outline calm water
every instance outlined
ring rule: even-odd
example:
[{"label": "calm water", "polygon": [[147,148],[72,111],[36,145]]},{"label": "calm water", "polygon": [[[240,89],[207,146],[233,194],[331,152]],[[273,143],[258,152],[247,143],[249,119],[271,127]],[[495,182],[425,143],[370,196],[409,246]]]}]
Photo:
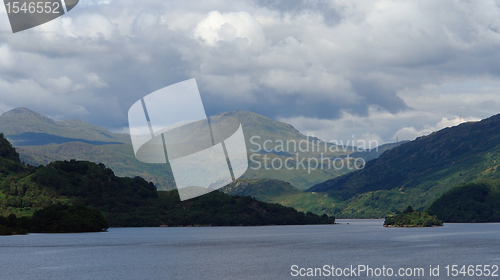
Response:
[{"label": "calm water", "polygon": [[[446,277],[445,265],[500,265],[500,224],[450,224],[437,228],[384,228],[381,220],[338,220],[339,225],[246,227],[170,228],[112,228],[106,233],[60,234],[32,234],[25,236],[10,236],[0,237],[0,279],[295,279],[303,277],[292,277],[292,264],[301,268],[330,266],[343,267],[366,265],[372,268],[392,267],[395,272],[400,268],[425,268],[425,277],[400,277],[394,279],[435,279],[439,277],[429,277],[429,266],[440,266],[440,279],[461,277]],[[352,278],[381,279],[385,277],[365,277]],[[318,279],[313,276],[306,279]]]}]

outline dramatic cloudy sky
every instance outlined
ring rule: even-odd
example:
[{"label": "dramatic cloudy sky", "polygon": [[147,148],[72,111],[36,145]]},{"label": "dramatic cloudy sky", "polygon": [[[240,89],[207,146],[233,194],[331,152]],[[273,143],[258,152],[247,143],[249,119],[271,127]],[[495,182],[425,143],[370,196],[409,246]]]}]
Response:
[{"label": "dramatic cloudy sky", "polygon": [[127,111],[132,104],[143,96],[168,85],[196,77],[208,115],[223,111],[248,110],[290,123],[304,133],[313,134],[327,140],[356,139],[375,139],[384,142],[413,138],[459,123],[460,115],[462,121],[483,119],[499,112],[500,102],[500,1],[419,0],[413,1],[334,0],[330,1],[287,0],[277,1],[214,0],[206,1],[124,0],[81,0],[79,5],[66,15],[39,27],[13,34],[4,8],[0,8],[0,112],[23,106],[58,119],[79,119],[117,131],[127,126]]}]

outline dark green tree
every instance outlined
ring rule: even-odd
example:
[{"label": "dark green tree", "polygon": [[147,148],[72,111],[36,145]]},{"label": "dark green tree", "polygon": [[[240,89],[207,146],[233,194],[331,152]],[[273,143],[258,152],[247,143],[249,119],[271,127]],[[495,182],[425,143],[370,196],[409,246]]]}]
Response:
[{"label": "dark green tree", "polygon": [[0,157],[1,157],[20,163],[20,160],[19,155],[9,141],[5,138],[4,137],[3,133],[0,133]]},{"label": "dark green tree", "polygon": [[410,204],[403,212],[405,214],[413,213],[414,211],[414,210]]}]

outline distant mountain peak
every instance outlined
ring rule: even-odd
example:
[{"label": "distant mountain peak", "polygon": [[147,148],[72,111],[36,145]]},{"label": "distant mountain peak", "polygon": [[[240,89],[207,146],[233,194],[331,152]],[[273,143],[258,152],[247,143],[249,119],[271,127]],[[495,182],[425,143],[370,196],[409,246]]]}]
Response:
[{"label": "distant mountain peak", "polygon": [[6,112],[1,115],[3,117],[15,116],[17,117],[20,115],[29,116],[33,116],[39,119],[42,119],[47,121],[54,122],[53,120],[46,116],[31,110],[25,107],[17,107],[19,108],[12,109]]},{"label": "distant mountain peak", "polygon": [[[288,130],[288,133],[292,134],[296,137],[301,139],[305,139],[307,135],[304,135],[290,124],[283,122],[271,119],[263,115],[249,111],[242,110],[235,110],[237,111],[223,112],[216,115],[231,116],[236,118],[240,120],[244,127],[246,134],[249,128],[253,133],[264,132],[270,132],[277,133],[276,129],[280,130]],[[318,138],[313,137],[309,137],[314,140]],[[271,131],[267,130],[271,129]]]},{"label": "distant mountain peak", "polygon": [[0,132],[2,132],[7,136],[21,135],[26,133],[47,134],[63,137],[83,139],[92,141],[111,142],[130,142],[130,136],[123,134],[112,133],[105,128],[94,125],[83,121],[75,120],[56,121],[46,116],[24,107],[20,107],[8,111],[0,115]]},{"label": "distant mountain peak", "polygon": [[25,113],[34,114],[38,114],[38,113],[31,110],[25,107],[17,107],[19,108],[12,109],[4,113],[4,115],[15,114],[27,114]]},{"label": "distant mountain peak", "polygon": [[17,134],[20,132],[30,131],[35,132],[43,132],[45,126],[46,127],[57,126],[57,122],[46,116],[36,112],[24,107],[20,107],[8,111],[0,115],[0,131],[7,135],[12,134]]}]

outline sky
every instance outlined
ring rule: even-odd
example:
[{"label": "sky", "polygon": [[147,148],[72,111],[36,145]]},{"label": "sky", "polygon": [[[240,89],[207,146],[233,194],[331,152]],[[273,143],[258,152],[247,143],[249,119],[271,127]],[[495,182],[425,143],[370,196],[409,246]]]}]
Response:
[{"label": "sky", "polygon": [[336,0],[329,1],[289,0],[276,1],[224,0],[197,1],[133,0],[82,0],[75,8],[65,15],[40,26],[17,33],[12,33],[5,9],[0,7],[0,113],[18,107],[25,107],[59,120],[78,119],[116,131],[128,131],[127,111],[141,97],[166,86],[192,78],[196,79],[207,115],[226,111],[247,110],[289,123],[304,134],[314,135],[326,141],[356,139],[376,140],[381,143],[408,140],[466,121],[476,121],[498,113],[500,105],[500,1],[421,0],[417,1],[358,1]]}]

